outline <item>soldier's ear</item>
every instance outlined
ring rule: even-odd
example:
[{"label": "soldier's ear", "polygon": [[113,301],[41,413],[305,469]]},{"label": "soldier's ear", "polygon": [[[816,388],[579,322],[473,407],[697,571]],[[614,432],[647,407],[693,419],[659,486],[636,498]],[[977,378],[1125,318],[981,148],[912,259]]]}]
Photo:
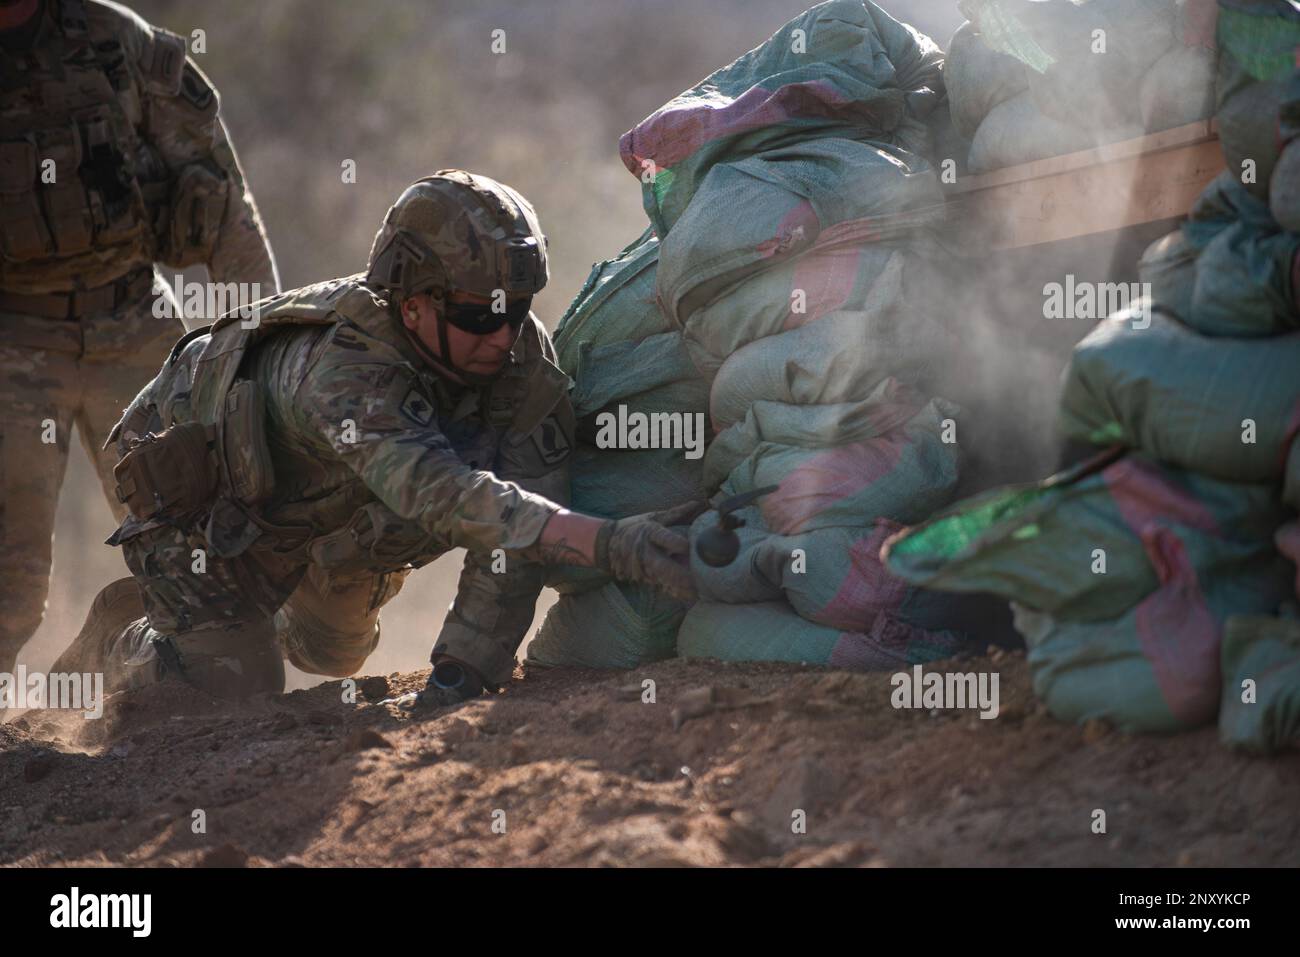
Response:
[{"label": "soldier's ear", "polygon": [[417,298],[413,296],[403,299],[400,306],[400,310],[403,322],[407,328],[414,329],[418,327],[420,316],[419,304]]}]

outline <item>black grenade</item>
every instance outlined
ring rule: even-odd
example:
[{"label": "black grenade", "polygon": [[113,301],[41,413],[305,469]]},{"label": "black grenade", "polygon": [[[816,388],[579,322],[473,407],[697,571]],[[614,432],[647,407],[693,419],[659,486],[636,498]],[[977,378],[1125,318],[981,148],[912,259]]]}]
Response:
[{"label": "black grenade", "polygon": [[779,489],[779,485],[771,485],[730,497],[717,506],[718,522],[700,533],[696,541],[696,554],[706,564],[713,567],[723,567],[735,561],[740,549],[740,540],[734,530],[744,525],[744,520],[734,516],[734,512],[752,504],[760,498]]}]

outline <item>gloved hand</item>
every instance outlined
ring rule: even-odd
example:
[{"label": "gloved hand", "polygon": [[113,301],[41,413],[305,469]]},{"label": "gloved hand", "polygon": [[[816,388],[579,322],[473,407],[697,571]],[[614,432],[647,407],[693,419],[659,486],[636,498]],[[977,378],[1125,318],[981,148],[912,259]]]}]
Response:
[{"label": "gloved hand", "polygon": [[599,532],[596,543],[596,565],[618,580],[655,585],[681,601],[694,601],[697,596],[689,568],[689,541],[685,536],[673,531],[653,518],[660,516],[673,518],[675,510],[653,516],[640,516],[608,522]]}]

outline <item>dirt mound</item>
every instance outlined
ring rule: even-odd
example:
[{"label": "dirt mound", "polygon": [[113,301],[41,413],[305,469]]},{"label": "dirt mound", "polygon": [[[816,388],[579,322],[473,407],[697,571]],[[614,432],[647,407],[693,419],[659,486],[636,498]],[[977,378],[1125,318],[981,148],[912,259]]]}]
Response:
[{"label": "dirt mound", "polygon": [[[1002,712],[990,721],[970,711],[895,710],[889,677],[786,666],[667,661],[627,673],[533,672],[501,694],[441,714],[409,717],[379,700],[422,685],[424,673],[360,680],[354,705],[340,681],[234,708],[171,683],[109,701],[103,720],[33,712],[0,726],[0,864],[271,865],[1296,865],[1300,860],[1294,797],[1300,784],[1300,757],[1254,760],[1224,751],[1211,730],[1170,738],[1130,738],[1099,725],[1068,727],[1049,719],[1033,701],[1023,656],[1000,653],[935,669],[999,672]],[[1106,811],[1106,834],[1093,834],[1094,809]]]}]

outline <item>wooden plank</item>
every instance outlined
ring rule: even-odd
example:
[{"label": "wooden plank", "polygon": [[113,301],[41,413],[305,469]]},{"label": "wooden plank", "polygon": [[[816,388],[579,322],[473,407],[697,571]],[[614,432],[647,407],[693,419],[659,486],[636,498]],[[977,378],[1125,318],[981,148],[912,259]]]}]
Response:
[{"label": "wooden plank", "polygon": [[951,195],[975,191],[1014,182],[1062,173],[1154,152],[1202,143],[1212,139],[1217,140],[1217,121],[1202,120],[1160,132],[1055,157],[1048,158],[984,173],[962,177],[959,182],[945,186],[945,191]]},{"label": "wooden plank", "polygon": [[966,240],[991,248],[1016,248],[1084,236],[1185,215],[1204,187],[1225,168],[1214,125],[1204,121],[1132,140],[974,176],[948,187],[949,210]]}]

